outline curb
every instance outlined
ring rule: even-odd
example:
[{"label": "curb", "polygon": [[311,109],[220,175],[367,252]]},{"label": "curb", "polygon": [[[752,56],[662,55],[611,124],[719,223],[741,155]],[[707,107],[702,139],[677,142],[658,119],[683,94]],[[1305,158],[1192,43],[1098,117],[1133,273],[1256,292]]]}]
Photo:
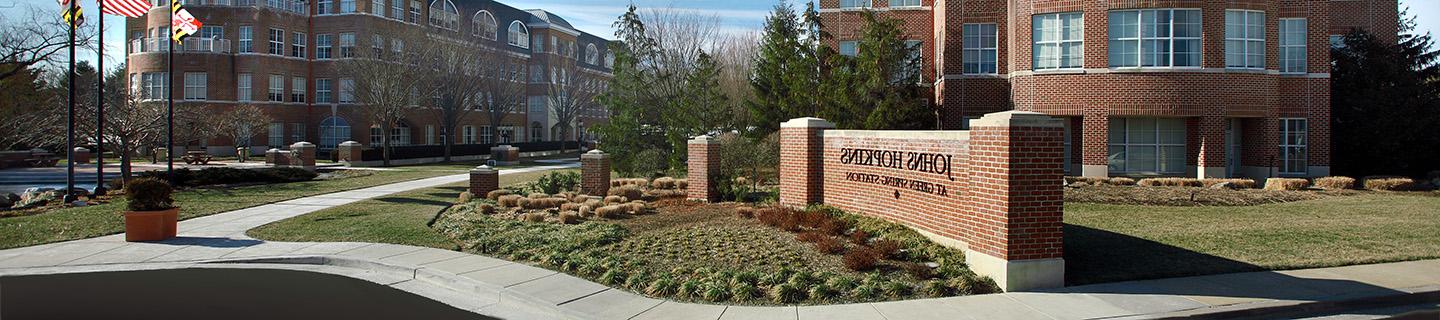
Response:
[{"label": "curb", "polygon": [[1440,303],[1440,286],[1425,286],[1411,292],[1400,291],[1394,294],[1384,294],[1346,299],[1319,301],[1272,301],[1251,303],[1204,308],[1156,314],[1127,316],[1113,319],[1267,319],[1294,318],[1335,313],[1340,311],[1373,309],[1430,303]]}]

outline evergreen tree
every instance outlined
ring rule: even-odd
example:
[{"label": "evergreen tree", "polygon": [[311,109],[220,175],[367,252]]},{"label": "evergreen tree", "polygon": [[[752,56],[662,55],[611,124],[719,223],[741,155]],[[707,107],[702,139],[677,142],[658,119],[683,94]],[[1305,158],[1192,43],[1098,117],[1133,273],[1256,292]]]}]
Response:
[{"label": "evergreen tree", "polygon": [[923,82],[919,48],[907,45],[903,38],[899,20],[891,18],[879,18],[871,12],[864,12],[865,25],[857,44],[858,52],[854,58],[835,54],[826,60],[826,66],[820,87],[824,94],[823,108],[820,113],[823,117],[834,122],[841,128],[888,129],[918,129],[933,128],[933,113],[927,104],[919,84]]},{"label": "evergreen tree", "polygon": [[1420,176],[1428,170],[1440,170],[1440,133],[1440,69],[1436,63],[1440,53],[1431,49],[1433,42],[1430,34],[1414,35],[1415,18],[1404,18],[1409,14],[1401,14],[1401,35],[1398,43],[1389,43],[1378,36],[1357,29],[1346,36],[1344,47],[1332,48],[1331,112],[1334,149],[1332,160],[1335,173],[1354,176],[1393,174]]},{"label": "evergreen tree", "polygon": [[811,98],[814,87],[805,85],[813,82],[815,78],[814,63],[808,63],[811,57],[807,55],[811,42],[801,38],[806,34],[806,27],[788,1],[782,0],[766,18],[760,44],[757,50],[750,83],[755,92],[755,99],[745,103],[751,115],[754,136],[762,137],[766,134],[777,131],[780,123],[792,118],[814,115],[814,104]]}]

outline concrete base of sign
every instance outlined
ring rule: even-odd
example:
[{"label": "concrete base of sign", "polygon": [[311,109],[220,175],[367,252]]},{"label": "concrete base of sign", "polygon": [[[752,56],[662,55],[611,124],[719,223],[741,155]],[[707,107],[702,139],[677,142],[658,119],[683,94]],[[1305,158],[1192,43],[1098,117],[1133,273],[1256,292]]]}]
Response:
[{"label": "concrete base of sign", "polygon": [[1313,177],[1321,177],[1330,176],[1330,166],[1309,166],[1308,169],[1307,175]]},{"label": "concrete base of sign", "polygon": [[1226,167],[1198,167],[1198,166],[1194,168],[1198,178],[1202,179],[1211,178],[1228,178],[1227,171],[1228,171]]},{"label": "concrete base of sign", "polygon": [[1108,177],[1108,170],[1109,170],[1107,165],[1081,165],[1081,175],[1087,177],[1098,177],[1103,178]]},{"label": "concrete base of sign", "polygon": [[943,246],[960,249],[965,253],[967,266],[978,275],[990,277],[1002,289],[1006,292],[1048,288],[1058,288],[1064,286],[1064,260],[1059,258],[1049,259],[1023,260],[1012,261],[999,258],[975,251],[970,250],[965,242],[916,228],[910,228],[932,241]]},{"label": "concrete base of sign", "polygon": [[1270,177],[1278,176],[1277,168],[1261,166],[1241,166],[1239,174],[1241,177],[1253,179],[1258,182]]}]

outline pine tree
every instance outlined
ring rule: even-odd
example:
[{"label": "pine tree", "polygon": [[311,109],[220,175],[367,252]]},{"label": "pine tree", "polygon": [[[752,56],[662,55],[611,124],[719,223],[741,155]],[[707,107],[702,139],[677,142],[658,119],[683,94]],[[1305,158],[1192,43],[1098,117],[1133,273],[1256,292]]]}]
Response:
[{"label": "pine tree", "polygon": [[767,16],[755,60],[750,83],[755,92],[755,100],[745,102],[751,114],[753,131],[751,137],[762,137],[771,132],[777,131],[780,123],[792,118],[814,115],[809,93],[815,88],[806,88],[802,84],[811,82],[816,76],[810,68],[813,64],[806,63],[807,42],[801,39],[805,32],[805,26],[800,23],[799,17],[788,1],[783,0],[773,8],[772,13]]},{"label": "pine tree", "polygon": [[1414,35],[1415,18],[1405,18],[1409,14],[1401,14],[1399,43],[1388,43],[1381,38],[1362,30],[1356,30],[1345,36],[1345,46],[1332,49],[1331,112],[1334,149],[1332,160],[1335,173],[1355,176],[1397,174],[1420,176],[1428,170],[1440,170],[1440,134],[1436,133],[1440,125],[1440,66],[1436,66],[1440,53],[1431,49],[1433,42],[1430,34]]},{"label": "pine tree", "polygon": [[918,47],[910,47],[903,39],[899,20],[891,18],[879,18],[871,12],[864,12],[865,25],[861,32],[862,36],[857,44],[858,52],[854,58],[836,54],[825,60],[826,70],[820,86],[825,100],[821,114],[842,128],[860,128],[876,130],[891,129],[924,129],[933,127],[933,115],[918,84],[923,81]]}]

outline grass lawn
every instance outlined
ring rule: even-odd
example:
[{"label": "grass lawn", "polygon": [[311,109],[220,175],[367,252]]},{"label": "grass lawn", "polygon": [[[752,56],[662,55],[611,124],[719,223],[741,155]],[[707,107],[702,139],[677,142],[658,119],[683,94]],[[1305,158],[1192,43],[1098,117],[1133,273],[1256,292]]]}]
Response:
[{"label": "grass lawn", "polygon": [[1360,192],[1354,195],[1294,202],[1234,207],[1199,206],[1179,207],[1070,203],[1065,204],[1065,250],[1067,283],[1071,285],[1141,279],[1278,269],[1310,268],[1440,258],[1440,197],[1425,193],[1392,193]]},{"label": "grass lawn", "polygon": [[[182,207],[180,219],[187,219],[308,196],[362,188],[391,183],[438,176],[463,173],[463,170],[451,169],[449,165],[399,167],[395,170],[375,171],[369,175],[332,180],[325,180],[219,189],[192,189],[176,192],[173,196],[177,204]],[[110,203],[84,207],[71,207],[23,216],[0,218],[0,249],[11,248],[87,238],[123,232],[123,211],[126,203],[122,198]]]},{"label": "grass lawn", "polygon": [[[466,190],[468,184],[459,183],[432,188],[422,189],[358,202],[318,211],[269,224],[250,230],[247,234],[255,238],[274,241],[317,242],[338,242],[345,241],[402,244],[455,250],[459,247],[452,241],[430,228],[427,224],[439,211],[445,209],[457,200],[459,193]],[[536,179],[548,171],[500,175],[500,184],[504,186]],[[462,165],[449,165],[458,168]]]}]

